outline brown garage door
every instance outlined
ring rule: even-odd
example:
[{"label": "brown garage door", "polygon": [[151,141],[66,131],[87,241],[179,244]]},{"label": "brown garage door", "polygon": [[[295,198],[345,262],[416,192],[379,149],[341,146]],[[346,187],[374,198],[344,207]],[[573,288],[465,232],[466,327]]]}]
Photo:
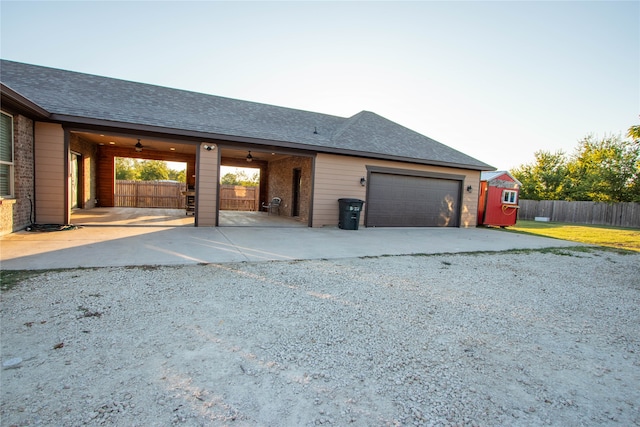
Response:
[{"label": "brown garage door", "polygon": [[460,195],[461,181],[459,180],[376,172],[370,174],[369,179],[366,210],[366,227],[458,227],[460,218]]}]

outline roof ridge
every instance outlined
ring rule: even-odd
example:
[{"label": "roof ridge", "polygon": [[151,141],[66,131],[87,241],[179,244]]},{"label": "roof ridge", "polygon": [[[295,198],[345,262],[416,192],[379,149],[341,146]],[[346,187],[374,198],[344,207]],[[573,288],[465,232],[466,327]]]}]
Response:
[{"label": "roof ridge", "polygon": [[364,117],[365,113],[372,113],[366,110],[362,110],[354,115],[345,119],[343,123],[336,130],[331,137],[331,141],[338,139],[346,130],[353,126]]}]

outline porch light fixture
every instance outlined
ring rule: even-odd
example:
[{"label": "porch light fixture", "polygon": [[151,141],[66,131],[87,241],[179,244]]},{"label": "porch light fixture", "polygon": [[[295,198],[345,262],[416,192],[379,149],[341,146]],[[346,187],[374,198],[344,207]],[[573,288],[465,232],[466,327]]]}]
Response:
[{"label": "porch light fixture", "polygon": [[364,187],[366,184],[366,179],[363,175],[363,177],[361,177],[360,181],[360,185]]},{"label": "porch light fixture", "polygon": [[207,144],[203,145],[203,148],[208,151],[214,150],[216,146],[214,145],[205,145]]},{"label": "porch light fixture", "polygon": [[138,141],[136,145],[135,146],[135,151],[138,152],[142,152],[143,148],[142,144],[141,143],[139,138]]},{"label": "porch light fixture", "polygon": [[469,185],[469,187],[468,185],[466,189],[467,191],[467,192],[471,193],[472,191],[473,190],[471,185]]},{"label": "porch light fixture", "polygon": [[246,157],[246,161],[248,162],[252,162],[253,158],[253,156],[252,156],[250,151],[248,151],[248,155]]}]

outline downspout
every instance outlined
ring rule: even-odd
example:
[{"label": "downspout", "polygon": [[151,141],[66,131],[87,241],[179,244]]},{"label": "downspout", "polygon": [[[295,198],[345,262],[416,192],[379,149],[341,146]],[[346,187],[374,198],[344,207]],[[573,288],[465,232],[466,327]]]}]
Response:
[{"label": "downspout", "polygon": [[485,181],[483,185],[483,181],[480,181],[480,186],[482,194],[483,202],[482,223],[481,225],[485,225],[486,223],[487,208],[488,204],[489,185],[489,181]]},{"label": "downspout", "polygon": [[309,210],[307,226],[311,228],[313,225],[313,214],[315,193],[315,177],[316,163],[317,153],[314,153],[312,157],[311,166],[311,172],[310,181],[311,193],[309,199]]},{"label": "downspout", "polygon": [[214,221],[215,227],[219,227],[219,223],[220,201],[220,193],[221,189],[220,176],[222,156],[221,151],[218,147],[217,152],[217,159],[216,186],[216,191],[215,214],[215,219]]},{"label": "downspout", "polygon": [[[200,152],[200,145],[198,145],[196,150],[195,171],[194,169],[195,177],[194,183],[195,189],[195,195],[194,218],[194,227],[198,227],[199,211],[199,190],[198,179],[200,172],[200,163],[201,159]],[[188,190],[188,177],[186,177],[187,185],[187,192]],[[188,166],[186,170],[188,171]]]},{"label": "downspout", "polygon": [[30,203],[30,217],[29,217],[31,224],[36,224],[36,214],[35,216],[36,208],[36,176],[37,172],[36,163],[36,145],[35,141],[36,129],[36,121],[32,119],[32,135],[31,133],[32,141],[32,165],[33,171],[32,190],[31,194],[28,194],[28,198]]}]

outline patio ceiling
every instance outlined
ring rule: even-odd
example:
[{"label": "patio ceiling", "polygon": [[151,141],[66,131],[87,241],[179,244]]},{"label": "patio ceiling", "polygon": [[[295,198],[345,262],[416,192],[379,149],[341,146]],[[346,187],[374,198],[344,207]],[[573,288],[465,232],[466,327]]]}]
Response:
[{"label": "patio ceiling", "polygon": [[[160,139],[151,139],[143,137],[138,138],[138,136],[106,134],[87,132],[79,132],[73,131],[84,140],[97,145],[110,146],[127,149],[131,149],[132,157],[135,157],[135,147],[139,138],[144,150],[160,152],[191,155],[195,155],[198,148],[198,144],[181,141],[175,141]],[[290,156],[289,154],[285,154],[274,151],[263,151],[251,149],[251,154],[254,161],[263,161],[268,162],[282,159]],[[246,159],[249,149],[243,149],[221,148],[221,155],[223,158]],[[247,162],[248,168],[251,164]]]}]

